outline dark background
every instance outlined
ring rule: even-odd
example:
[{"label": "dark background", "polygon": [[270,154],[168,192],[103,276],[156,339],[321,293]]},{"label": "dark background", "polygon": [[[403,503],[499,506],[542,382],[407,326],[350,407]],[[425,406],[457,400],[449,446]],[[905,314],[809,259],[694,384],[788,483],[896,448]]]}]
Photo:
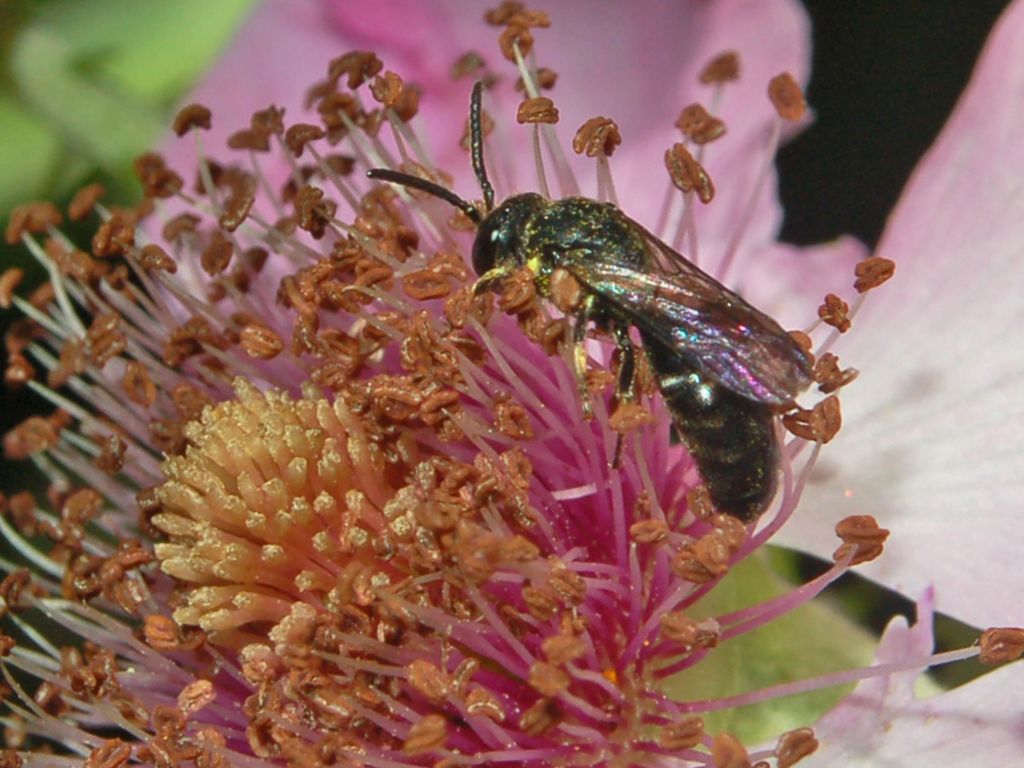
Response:
[{"label": "dark background", "polygon": [[873,245],[877,241],[886,219],[912,169],[938,133],[966,83],[987,34],[1009,0],[803,0],[812,20],[814,50],[812,74],[807,97],[817,116],[813,127],[781,151],[778,163],[781,176],[781,198],[786,211],[783,239],[802,244],[827,240],[847,232]]}]

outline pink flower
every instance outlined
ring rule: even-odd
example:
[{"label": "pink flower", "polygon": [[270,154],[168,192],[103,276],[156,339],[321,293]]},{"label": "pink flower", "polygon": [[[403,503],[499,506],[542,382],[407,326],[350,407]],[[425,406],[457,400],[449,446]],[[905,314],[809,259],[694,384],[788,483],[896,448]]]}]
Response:
[{"label": "pink flower", "polygon": [[[528,277],[505,288],[497,311],[469,294],[465,236],[444,203],[369,185],[350,169],[389,165],[453,176],[456,192],[476,196],[467,153],[460,146],[469,80],[451,77],[452,61],[474,48],[489,61],[474,77],[503,76],[484,104],[495,121],[486,156],[501,197],[536,185],[608,199],[792,326],[807,325],[825,291],[841,290],[864,249],[852,240],[800,251],[773,242],[780,218],[770,161],[785,125],[764,90],[781,71],[806,79],[806,22],[794,2],[682,3],[642,15],[626,5],[559,2],[550,17],[514,16],[488,28],[462,3],[266,4],[196,95],[214,110],[184,109],[168,166],[199,177],[194,190],[153,155],[138,165],[162,224],[162,245],[152,243],[134,214],[97,209],[103,221],[95,255],[123,257],[135,279],[71,250],[45,205],[27,209],[12,230],[51,270],[53,293],[18,305],[36,324],[11,339],[15,353],[50,372],[42,391],[70,416],[32,420],[4,441],[9,454],[32,457],[51,476],[50,511],[21,496],[3,530],[32,568],[4,580],[5,602],[33,607],[89,643],[83,652],[58,648],[18,613],[11,619],[26,638],[4,643],[9,665],[44,681],[42,697],[16,689],[14,747],[23,735],[55,741],[97,765],[132,758],[166,764],[560,764],[745,765],[768,758],[789,766],[812,752],[820,765],[903,756],[913,765],[930,749],[982,755],[995,765],[1015,747],[1005,713],[1020,710],[1013,665],[925,703],[915,700],[909,683],[932,661],[930,613],[972,603],[943,595],[945,560],[929,564],[916,626],[891,625],[873,667],[712,696],[689,695],[671,680],[714,662],[716,647],[805,604],[885,537],[861,517],[839,525],[846,544],[829,573],[779,598],[696,620],[721,577],[778,532],[829,558],[835,544],[818,544],[837,487],[874,496],[834,518],[886,511],[900,520],[936,512],[883,477],[861,486],[849,473],[878,459],[879,437],[857,453],[856,419],[842,433],[850,451],[823,450],[839,469],[793,514],[820,445],[790,438],[779,497],[756,528],[702,508],[694,462],[669,440],[670,416],[656,395],[633,411],[611,408],[608,346],[591,342],[594,420],[585,421],[570,368],[559,356],[565,325],[538,302]],[[908,192],[879,254],[897,261],[905,290],[888,286],[867,299],[843,356],[865,370],[848,397],[888,403],[901,362],[885,367],[872,323],[921,324],[932,308],[907,305],[932,280],[956,281],[940,260],[968,250],[974,225],[998,233],[1020,151],[1009,130],[1012,97],[983,109],[971,102],[1009,82],[1024,3],[1009,11],[959,114]],[[815,726],[746,748],[733,734],[705,731],[700,715],[855,679],[867,681]],[[499,33],[533,88],[553,69],[560,128],[610,114],[603,150],[565,157],[549,126],[513,125],[515,67],[495,53]],[[724,138],[686,142],[718,190],[708,206],[674,190],[661,165],[680,106],[699,99],[725,124]],[[971,162],[972,180],[993,173],[981,214],[939,237],[930,214],[942,210],[956,177],[946,156],[967,142],[979,113],[1002,164]],[[945,376],[951,346],[967,369],[1012,370],[1013,349],[996,356],[975,342],[1002,310],[995,300],[964,318],[962,339],[945,308],[942,347],[923,331],[918,346]],[[891,443],[929,467],[946,441],[927,435]],[[743,76],[697,79],[707,62],[727,50],[739,51]],[[913,398],[907,410],[960,403],[956,379],[939,377],[936,399]],[[825,441],[836,413],[825,408],[792,428]],[[974,738],[949,745],[955,706],[970,707]],[[1010,658],[1019,637],[987,634],[986,656]],[[1019,279],[1019,270],[974,265],[987,286]],[[918,543],[963,540],[963,512],[957,535],[907,537],[905,557],[913,564]],[[884,556],[871,575],[899,587],[907,572]],[[1020,576],[973,559],[986,584]],[[1014,621],[993,589],[986,620]],[[986,416],[1000,386],[971,392]],[[1000,708],[981,707],[995,685],[1011,698]],[[989,466],[1004,483],[1016,476],[998,457]],[[911,423],[941,431],[944,420],[923,415]],[[28,539],[39,532],[55,542],[48,552]]]}]

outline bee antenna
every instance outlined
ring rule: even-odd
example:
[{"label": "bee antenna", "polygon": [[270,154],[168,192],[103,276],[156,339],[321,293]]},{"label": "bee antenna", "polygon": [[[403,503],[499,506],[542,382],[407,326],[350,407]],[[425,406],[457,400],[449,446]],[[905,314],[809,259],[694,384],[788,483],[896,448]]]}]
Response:
[{"label": "bee antenna", "polygon": [[476,81],[473,86],[470,107],[470,124],[472,165],[483,194],[486,212],[490,212],[494,206],[494,190],[488,179],[483,157],[482,104],[483,81]]},{"label": "bee antenna", "polygon": [[464,213],[470,220],[479,225],[482,219],[481,215],[477,208],[451,191],[434,182],[410,174],[383,168],[375,168],[367,171],[367,178],[384,181],[419,190],[439,198],[454,206]]}]

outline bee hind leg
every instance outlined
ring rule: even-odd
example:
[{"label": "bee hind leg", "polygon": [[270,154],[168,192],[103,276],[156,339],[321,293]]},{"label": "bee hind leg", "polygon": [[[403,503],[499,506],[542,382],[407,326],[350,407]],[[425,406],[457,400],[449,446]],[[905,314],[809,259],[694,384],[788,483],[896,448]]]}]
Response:
[{"label": "bee hind leg", "polygon": [[[636,348],[629,335],[629,327],[622,325],[616,325],[614,329],[615,341],[620,354],[617,383],[615,395],[617,404],[632,403],[637,400],[637,383]],[[616,468],[620,467],[624,435],[619,431],[616,438],[616,443],[613,456],[612,467]]]}]

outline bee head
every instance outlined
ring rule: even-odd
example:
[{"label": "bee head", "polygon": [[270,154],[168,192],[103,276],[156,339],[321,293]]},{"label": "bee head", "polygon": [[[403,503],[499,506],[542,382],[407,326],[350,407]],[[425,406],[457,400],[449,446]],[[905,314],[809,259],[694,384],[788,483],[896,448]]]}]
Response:
[{"label": "bee head", "polygon": [[520,252],[520,245],[524,229],[532,216],[547,205],[546,199],[534,192],[510,197],[483,218],[478,227],[472,250],[472,264],[477,275],[481,276],[496,267],[507,266],[520,266],[523,262]]}]

